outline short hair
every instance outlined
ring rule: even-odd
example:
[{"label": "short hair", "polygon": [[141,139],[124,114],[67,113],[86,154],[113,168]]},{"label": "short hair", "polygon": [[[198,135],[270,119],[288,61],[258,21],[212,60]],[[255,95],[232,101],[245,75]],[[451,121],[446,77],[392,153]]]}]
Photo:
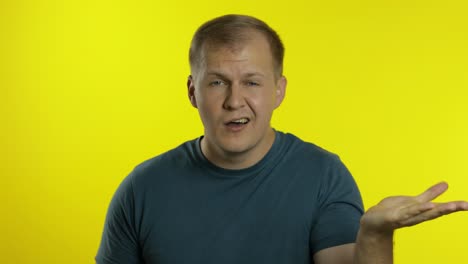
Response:
[{"label": "short hair", "polygon": [[249,30],[254,30],[264,35],[269,43],[274,65],[274,69],[279,76],[281,76],[283,71],[284,47],[279,35],[270,27],[264,22],[252,16],[231,14],[215,18],[206,22],[198,28],[193,37],[189,52],[189,61],[192,69],[198,66],[202,59],[201,56],[204,45],[208,43],[214,46],[235,46],[249,40],[249,36],[247,34]]}]

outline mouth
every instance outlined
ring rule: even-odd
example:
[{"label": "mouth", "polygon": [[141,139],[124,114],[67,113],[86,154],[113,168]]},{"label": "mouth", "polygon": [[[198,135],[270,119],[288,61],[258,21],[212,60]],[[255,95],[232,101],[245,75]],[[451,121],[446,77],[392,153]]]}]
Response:
[{"label": "mouth", "polygon": [[230,130],[235,131],[239,131],[245,127],[250,121],[250,119],[248,118],[243,117],[243,118],[234,119],[227,122],[225,124]]},{"label": "mouth", "polygon": [[243,118],[234,119],[230,121],[227,122],[226,125],[233,124],[238,125],[247,124],[250,120],[247,118],[243,117]]}]

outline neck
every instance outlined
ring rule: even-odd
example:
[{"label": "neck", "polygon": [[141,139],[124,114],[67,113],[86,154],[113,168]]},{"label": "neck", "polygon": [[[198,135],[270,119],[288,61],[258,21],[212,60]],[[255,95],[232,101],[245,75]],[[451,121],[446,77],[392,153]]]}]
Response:
[{"label": "neck", "polygon": [[274,142],[276,135],[275,131],[271,129],[263,140],[252,147],[244,151],[240,152],[233,152],[227,151],[214,144],[208,139],[206,137],[202,138],[201,143],[201,150],[204,155],[209,161],[217,166],[225,169],[238,170],[247,168],[252,166],[259,162],[268,152],[271,148]]}]

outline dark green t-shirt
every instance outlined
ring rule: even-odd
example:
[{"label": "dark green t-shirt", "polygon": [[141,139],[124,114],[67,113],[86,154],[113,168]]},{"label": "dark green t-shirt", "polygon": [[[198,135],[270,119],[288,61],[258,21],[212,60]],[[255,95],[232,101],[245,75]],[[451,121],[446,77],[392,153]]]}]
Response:
[{"label": "dark green t-shirt", "polygon": [[185,263],[222,264],[253,264],[266,263],[270,264],[313,263],[312,256],[319,250],[355,241],[363,208],[362,201],[357,187],[351,175],[337,156],[310,143],[304,142],[293,135],[276,132],[275,142],[265,157],[252,167],[240,170],[229,170],[218,167],[208,161],[200,151],[200,138],[187,142],[172,150],[138,165],[118,188],[110,204],[106,219],[101,244],[95,260],[100,264],[115,263],[180,264]]}]

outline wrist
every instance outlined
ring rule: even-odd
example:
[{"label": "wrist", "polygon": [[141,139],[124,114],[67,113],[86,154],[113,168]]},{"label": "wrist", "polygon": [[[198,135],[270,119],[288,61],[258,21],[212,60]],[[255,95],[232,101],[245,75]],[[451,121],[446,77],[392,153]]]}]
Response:
[{"label": "wrist", "polygon": [[359,232],[358,233],[358,239],[363,239],[370,240],[375,241],[373,242],[393,241],[394,229],[390,228],[376,228],[373,226],[367,223],[361,219]]},{"label": "wrist", "polygon": [[361,264],[393,264],[393,235],[394,231],[392,230],[381,231],[366,227],[365,225],[361,225],[357,235],[355,256],[354,263]]},{"label": "wrist", "polygon": [[366,230],[360,229],[358,233],[357,240],[363,240],[376,243],[386,243],[390,241],[393,241],[394,234],[393,230],[392,232],[383,232],[385,233],[379,232],[368,231]]}]

